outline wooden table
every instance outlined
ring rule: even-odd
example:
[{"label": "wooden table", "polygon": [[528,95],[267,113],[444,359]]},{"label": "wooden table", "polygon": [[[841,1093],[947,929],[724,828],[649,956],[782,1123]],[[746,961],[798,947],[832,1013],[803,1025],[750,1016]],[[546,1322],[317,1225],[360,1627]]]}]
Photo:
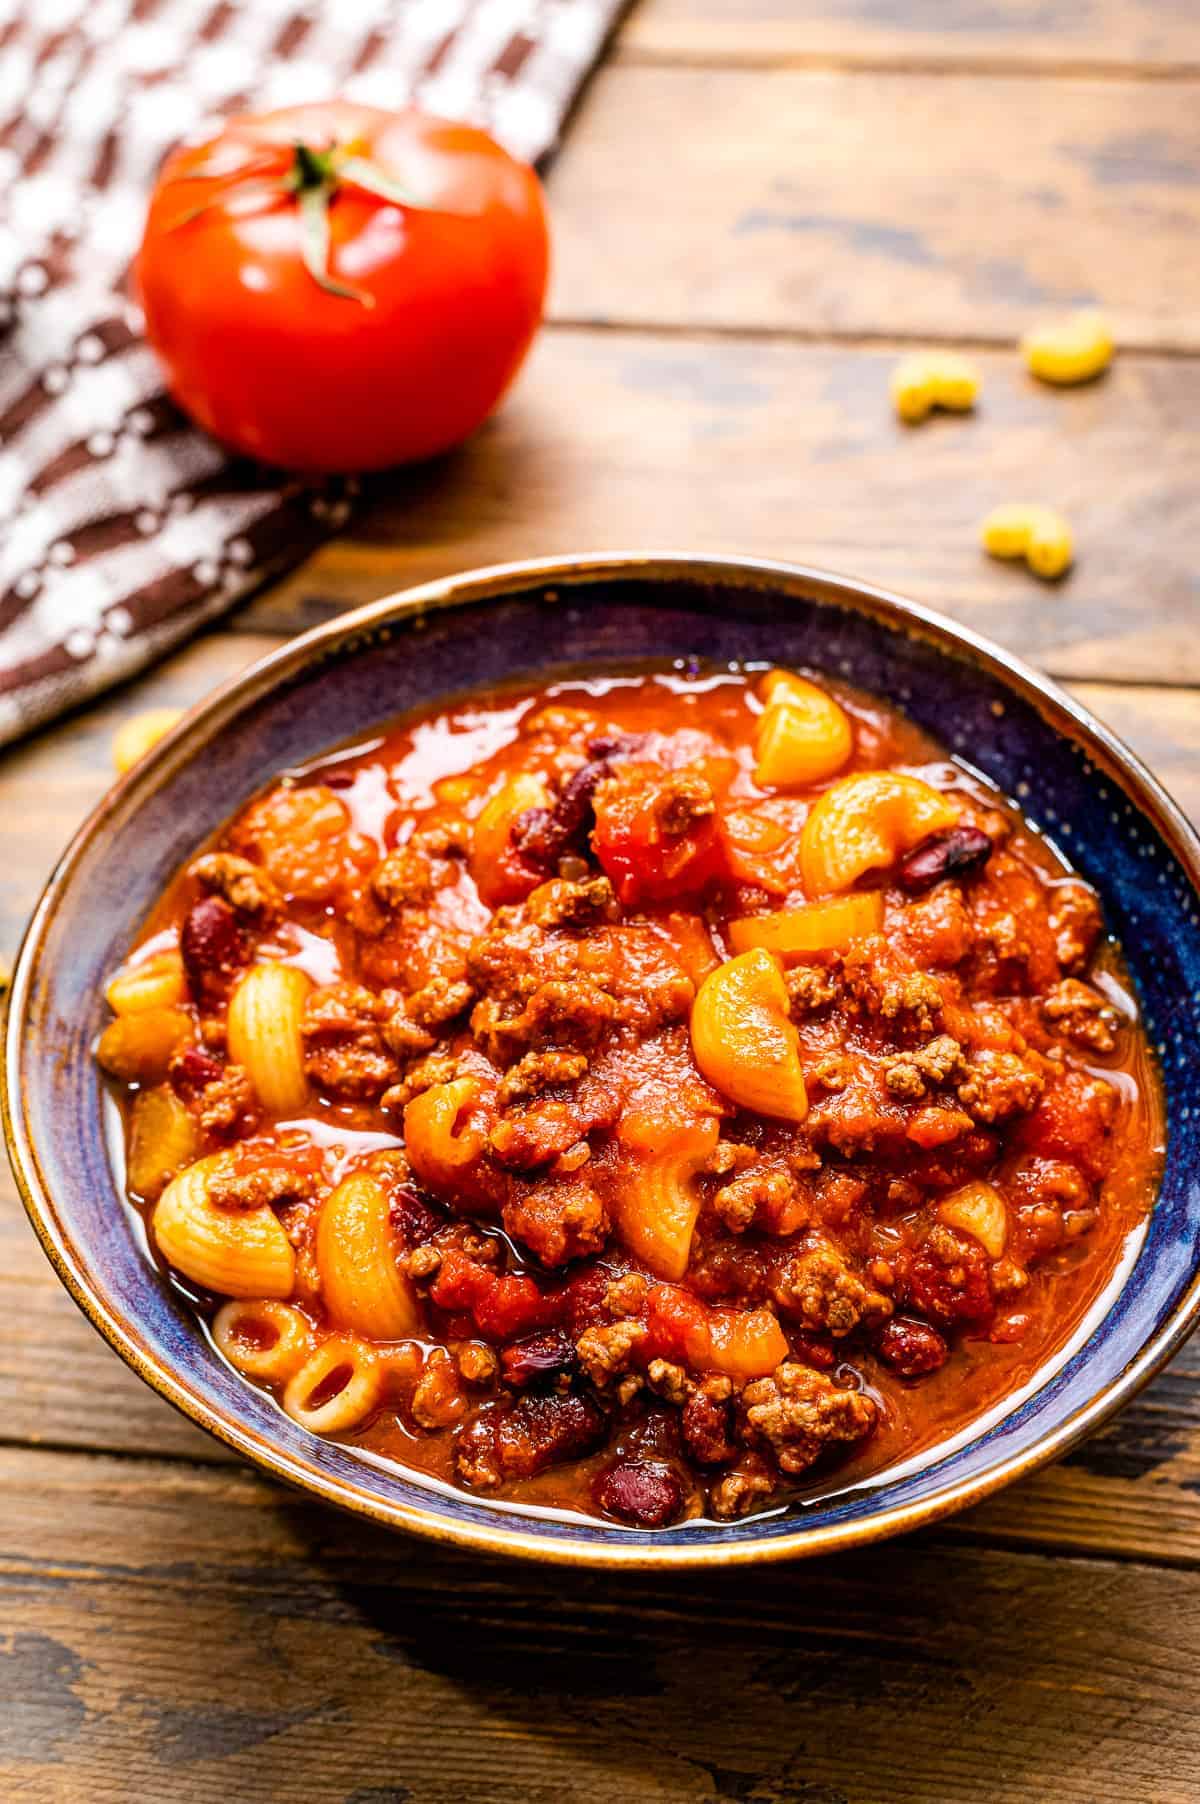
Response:
[{"label": "wooden table", "polygon": [[[141,683],[0,760],[0,951],[9,953],[56,852],[109,778],[109,735],[123,715],[151,704],[187,703],[295,630],[408,583],[493,560],[572,549],[652,544],[795,557],[880,579],[995,636],[1049,669],[1135,746],[1194,816],[1200,815],[1200,310],[1200,21],[1186,0],[643,0],[585,99],[550,181],[558,250],[552,320],[513,399],[476,441],[440,468],[397,479],[348,534]],[[126,1371],[73,1309],[36,1248],[6,1173],[0,1181],[0,1797],[17,1800],[443,1804],[722,1800],[728,1804],[1193,1803],[1200,1798],[1200,1350],[1189,1348],[1118,1422],[1065,1462],[939,1530],[852,1557],[718,1579],[594,1577],[491,1565],[371,1531],[264,1482],[175,1415]],[[1081,392],[1052,393],[1026,379],[1011,345],[1033,314],[1096,296],[1110,309],[1123,350],[1108,379]],[[900,429],[886,403],[887,371],[903,343],[969,344],[986,381],[978,417]],[[1059,503],[1077,526],[1078,569],[1052,590],[976,551],[976,521],[992,503],[1029,494]]]}]

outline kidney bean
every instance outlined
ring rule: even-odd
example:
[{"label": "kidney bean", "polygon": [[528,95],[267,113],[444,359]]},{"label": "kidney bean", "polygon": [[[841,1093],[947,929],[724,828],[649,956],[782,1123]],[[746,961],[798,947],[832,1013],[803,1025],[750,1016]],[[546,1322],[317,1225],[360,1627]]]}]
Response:
[{"label": "kidney bean", "polygon": [[170,1076],[175,1089],[185,1098],[195,1097],[210,1084],[220,1080],[224,1072],[224,1067],[219,1061],[195,1046],[187,1046],[174,1056],[170,1066]]},{"label": "kidney bean", "polygon": [[579,1457],[594,1450],[606,1437],[608,1424],[605,1414],[591,1397],[573,1392],[534,1393],[522,1398],[513,1410],[496,1418],[495,1434],[497,1459],[501,1470],[508,1477],[528,1477],[554,1463]]},{"label": "kidney bean", "polygon": [[900,861],[895,871],[895,881],[909,893],[918,893],[949,877],[973,874],[985,864],[993,849],[992,839],[980,829],[968,825],[948,829],[930,836],[919,844]]},{"label": "kidney bean", "polygon": [[677,1473],[666,1463],[655,1461],[622,1461],[611,1466],[597,1478],[593,1493],[598,1506],[607,1514],[634,1526],[652,1528],[665,1526],[678,1518],[684,1502],[684,1487]]},{"label": "kidney bean", "polygon": [[427,1240],[446,1222],[445,1212],[438,1212],[407,1183],[391,1189],[389,1203],[389,1215],[391,1223],[405,1248],[412,1248]]},{"label": "kidney bean", "polygon": [[503,1376],[507,1382],[518,1389],[545,1379],[551,1379],[573,1368],[576,1362],[575,1344],[563,1330],[553,1329],[525,1336],[501,1350],[500,1359]]},{"label": "kidney bean", "polygon": [[887,1321],[875,1345],[880,1358],[903,1377],[915,1377],[939,1369],[948,1357],[949,1349],[942,1335],[929,1324],[904,1317],[897,1317]]},{"label": "kidney bean", "polygon": [[603,759],[587,762],[571,775],[551,807],[529,809],[516,818],[512,831],[512,844],[521,857],[540,868],[552,870],[565,852],[582,847],[593,821],[592,799],[597,786],[609,773],[608,765]]},{"label": "kidney bean", "polygon": [[634,1407],[631,1419],[622,1425],[619,1435],[612,1444],[612,1450],[622,1463],[674,1462],[684,1457],[684,1440],[681,1424],[681,1412],[677,1407],[653,1404],[646,1409],[644,1395]]},{"label": "kidney bean", "polygon": [[792,1359],[822,1371],[831,1371],[838,1361],[831,1339],[816,1333],[794,1333],[789,1336]]},{"label": "kidney bean", "polygon": [[184,920],[180,940],[181,956],[194,992],[201,998],[222,990],[236,971],[249,960],[249,949],[231,907],[220,897],[208,896],[195,903]]},{"label": "kidney bean", "polygon": [[731,1458],[736,1450],[732,1434],[732,1409],[729,1401],[697,1387],[690,1394],[683,1408],[681,1421],[683,1438],[692,1458],[701,1464],[717,1464]]}]

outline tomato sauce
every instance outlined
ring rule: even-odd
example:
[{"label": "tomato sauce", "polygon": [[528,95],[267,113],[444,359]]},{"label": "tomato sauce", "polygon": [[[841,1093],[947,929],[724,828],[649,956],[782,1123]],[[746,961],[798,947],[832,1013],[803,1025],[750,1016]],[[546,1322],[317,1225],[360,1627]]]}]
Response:
[{"label": "tomato sauce", "polygon": [[1119,1280],[1153,1202],[1163,1140],[1161,1098],[1132,986],[1093,892],[1010,802],[888,704],[821,677],[675,668],[570,676],[541,688],[486,693],[388,727],[281,779],[253,801],[173,881],[109,993],[117,1014],[97,1048],[124,1111],[130,1200],[147,1215],[150,1241],[232,1362],[307,1426],[475,1494],[643,1527],[726,1519],[872,1481],[1001,1415],[1079,1336]]}]

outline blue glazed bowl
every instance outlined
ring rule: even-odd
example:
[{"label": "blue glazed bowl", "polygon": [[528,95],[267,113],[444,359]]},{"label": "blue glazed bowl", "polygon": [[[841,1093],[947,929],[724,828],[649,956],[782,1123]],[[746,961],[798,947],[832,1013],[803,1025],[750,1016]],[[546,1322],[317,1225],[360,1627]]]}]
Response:
[{"label": "blue glazed bowl", "polygon": [[[1055,686],[968,632],[876,589],[793,566],[633,555],[505,566],[418,589],[339,618],[262,661],[192,712],[99,806],[67,850],[35,913],[14,975],[8,1032],[5,1129],[16,1175],[42,1245],[78,1304],[129,1365],[186,1414],[274,1475],[385,1524],[488,1550],[577,1563],[655,1566],[721,1564],[824,1552],[906,1529],[969,1503],[1067,1450],[1132,1395],[1182,1345],[1200,1308],[1200,1108],[1192,1101],[1200,1006],[1200,842],[1163,791],[1120,743]],[[91,1044],[103,1018],[103,984],[163,886],[200,841],[274,774],[396,714],[477,687],[562,667],[668,659],[797,663],[836,674],[892,700],[1019,801],[1100,891],[1135,977],[1166,1085],[1169,1140],[1160,1195],[1142,1243],[1101,1318],[1028,1397],[930,1462],[788,1512],[726,1525],[643,1532],[570,1520],[473,1499],[311,1436],[221,1362],[136,1240],[111,1172]]]}]

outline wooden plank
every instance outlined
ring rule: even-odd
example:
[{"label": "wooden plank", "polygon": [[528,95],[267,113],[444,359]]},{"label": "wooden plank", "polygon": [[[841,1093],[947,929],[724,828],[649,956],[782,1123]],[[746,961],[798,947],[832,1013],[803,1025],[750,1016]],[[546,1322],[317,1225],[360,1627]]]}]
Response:
[{"label": "wooden plank", "polygon": [[1043,311],[1099,299],[1111,312],[1120,343],[1200,350],[1194,267],[1200,212],[1200,83],[968,77],[630,65],[617,62],[599,73],[553,173],[551,192],[557,244],[556,317],[574,322],[752,329],[848,337],[876,334],[1009,341]]},{"label": "wooden plank", "polygon": [[[1166,1374],[1107,1431],[1067,1463],[990,1503],[953,1533],[1051,1547],[1118,1550],[1127,1555],[1200,1562],[1200,1346],[1194,1342]],[[133,1454],[152,1453],[216,1462],[228,1459],[223,1450],[180,1418],[121,1366],[71,1304],[45,1262],[21,1211],[8,1171],[0,1171],[0,1421],[3,1439]],[[108,758],[112,726],[125,714],[148,705],[189,704],[275,642],[253,634],[226,633],[201,638],[155,673],[0,761],[0,949],[11,949],[40,882],[75,824],[110,780]],[[1178,794],[1195,819],[1200,819],[1200,704],[1196,691],[1087,684],[1077,688],[1082,700],[1123,734]]]},{"label": "wooden plank", "polygon": [[824,1562],[708,1576],[601,1575],[479,1562],[349,1523],[243,1475],[134,1462],[54,1458],[21,1450],[0,1454],[0,1508],[9,1527],[1,1573],[6,1650],[0,1780],[6,1795],[67,1804],[169,1795],[183,1804],[268,1804],[302,1786],[312,1804],[486,1804],[512,1797],[538,1804],[806,1799],[811,1804],[972,1804],[985,1795],[994,1804],[1093,1804],[1100,1795],[1140,1804],[1192,1804],[1200,1735],[1189,1676],[1200,1653],[1200,1575],[1086,1560],[1054,1561],[921,1538]]},{"label": "wooden plank", "polygon": [[[1067,393],[1035,385],[1009,354],[981,354],[983,395],[975,418],[937,418],[914,430],[895,421],[886,395],[896,350],[559,330],[545,335],[513,397],[493,422],[454,458],[412,475],[381,479],[353,526],[243,612],[236,621],[283,634],[395,589],[481,564],[544,554],[645,546],[776,556],[840,569],[895,587],[1011,645],[1060,676],[1199,682],[1200,528],[1200,367],[1168,359],[1124,357],[1101,385]],[[978,521],[993,505],[1031,492],[1064,508],[1075,526],[1079,563],[1066,581],[1048,589],[1022,568],[989,561],[977,546]]]},{"label": "wooden plank", "polygon": [[673,61],[831,63],[841,66],[935,65],[944,70],[981,67],[1029,69],[1053,74],[1066,68],[1131,69],[1164,76],[1200,66],[1200,50],[1194,14],[1177,0],[1008,0],[1004,6],[982,3],[948,5],[942,0],[695,0],[640,0],[621,31],[618,53],[623,57]]}]

